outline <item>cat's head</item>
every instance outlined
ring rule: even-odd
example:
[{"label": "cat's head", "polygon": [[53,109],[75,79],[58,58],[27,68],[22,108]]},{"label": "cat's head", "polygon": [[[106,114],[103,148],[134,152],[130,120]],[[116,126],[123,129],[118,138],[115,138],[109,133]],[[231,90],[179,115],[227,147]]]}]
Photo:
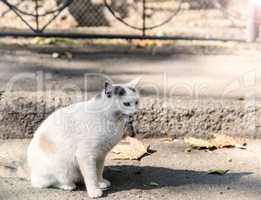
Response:
[{"label": "cat's head", "polygon": [[105,98],[113,102],[115,110],[116,109],[121,113],[125,115],[130,115],[134,113],[138,110],[139,102],[139,94],[136,88],[137,85],[141,78],[137,78],[128,83],[124,84],[112,84],[108,82],[105,82],[105,88],[104,90]]}]

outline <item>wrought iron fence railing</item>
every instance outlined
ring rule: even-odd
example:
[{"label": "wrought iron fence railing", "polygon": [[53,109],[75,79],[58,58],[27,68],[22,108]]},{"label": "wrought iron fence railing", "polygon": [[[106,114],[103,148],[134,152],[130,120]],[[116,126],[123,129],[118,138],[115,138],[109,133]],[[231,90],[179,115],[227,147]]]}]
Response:
[{"label": "wrought iron fence railing", "polygon": [[96,38],[94,37],[115,38],[146,38],[169,39],[173,38],[188,39],[205,39],[228,40],[244,40],[247,23],[247,18],[248,14],[245,9],[248,4],[247,0],[0,0],[0,36],[10,35],[17,36],[35,36],[39,35],[50,36],[75,37]]}]

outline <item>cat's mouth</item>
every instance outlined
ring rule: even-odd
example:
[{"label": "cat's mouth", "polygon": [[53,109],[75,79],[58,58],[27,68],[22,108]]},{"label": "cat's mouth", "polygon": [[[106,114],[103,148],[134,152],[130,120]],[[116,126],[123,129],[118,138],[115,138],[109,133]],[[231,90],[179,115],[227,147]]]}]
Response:
[{"label": "cat's mouth", "polygon": [[128,118],[133,114],[127,114],[123,113],[120,115],[124,118]]}]

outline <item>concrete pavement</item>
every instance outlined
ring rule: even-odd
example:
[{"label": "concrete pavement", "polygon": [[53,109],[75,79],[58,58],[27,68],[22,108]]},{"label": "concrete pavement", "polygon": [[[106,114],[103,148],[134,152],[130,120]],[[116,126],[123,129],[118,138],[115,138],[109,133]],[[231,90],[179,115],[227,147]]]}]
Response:
[{"label": "concrete pavement", "polygon": [[[111,153],[106,162],[106,166],[105,177],[112,181],[113,187],[105,193],[104,199],[135,199],[150,200],[154,199],[185,200],[219,200],[223,199],[232,200],[261,200],[261,140],[248,140],[247,150],[235,149],[224,149],[213,151],[206,151],[192,150],[192,152],[186,152],[186,146],[181,139],[171,143],[166,143],[159,139],[147,139],[143,142],[151,144],[151,149],[157,151],[149,156],[145,157],[140,161],[116,161],[110,159]],[[0,200],[44,200],[48,199],[57,200],[61,199],[68,200],[74,200],[89,199],[83,187],[78,188],[75,192],[66,192],[54,189],[45,189],[41,190],[31,188],[29,182],[15,178],[0,178]],[[3,151],[11,157],[10,160],[15,159],[21,159],[22,155],[27,146],[28,141],[12,140],[10,141],[1,141],[0,146],[0,155],[3,155]],[[224,169],[231,170],[223,176],[211,175],[206,172],[212,169]],[[18,146],[17,152],[13,147]],[[14,156],[18,152],[19,155]]]}]

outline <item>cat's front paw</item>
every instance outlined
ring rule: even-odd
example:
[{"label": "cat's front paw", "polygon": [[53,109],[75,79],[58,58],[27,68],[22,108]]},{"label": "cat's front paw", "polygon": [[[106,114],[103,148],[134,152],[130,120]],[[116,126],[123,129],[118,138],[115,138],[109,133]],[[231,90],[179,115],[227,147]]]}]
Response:
[{"label": "cat's front paw", "polygon": [[104,179],[100,182],[99,183],[99,188],[105,190],[103,189],[108,189],[111,185],[110,181],[109,181],[105,179]]},{"label": "cat's front paw", "polygon": [[94,188],[92,189],[88,189],[88,195],[92,198],[98,198],[102,196],[103,194],[103,193],[102,189],[98,188]]}]

